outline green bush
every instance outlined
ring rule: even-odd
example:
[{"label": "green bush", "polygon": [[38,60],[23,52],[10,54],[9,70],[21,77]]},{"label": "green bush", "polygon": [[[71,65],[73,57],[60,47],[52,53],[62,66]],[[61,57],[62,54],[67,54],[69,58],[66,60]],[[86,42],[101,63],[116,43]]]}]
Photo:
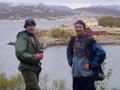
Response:
[{"label": "green bush", "polygon": [[99,25],[110,27],[120,27],[120,18],[116,17],[101,17],[103,18],[99,18],[98,21]]},{"label": "green bush", "polygon": [[39,38],[40,37],[48,35],[47,34],[47,30],[42,30],[44,31],[38,31],[36,32]]},{"label": "green bush", "polygon": [[5,73],[1,73],[0,76],[0,90],[7,90],[9,83],[9,82],[8,78],[7,78]]},{"label": "green bush", "polygon": [[70,37],[70,33],[65,31],[66,30],[62,30],[58,28],[54,28],[56,29],[52,29],[51,34],[53,35],[51,36],[55,38],[59,38],[68,39]]},{"label": "green bush", "polygon": [[1,73],[0,76],[0,90],[24,90],[24,84],[23,79],[21,74],[16,75],[9,78],[5,76],[7,75],[5,73]]},{"label": "green bush", "polygon": [[62,34],[61,30],[58,28],[54,28],[53,30],[52,28],[51,34],[52,32],[52,37],[56,38],[60,38]]}]

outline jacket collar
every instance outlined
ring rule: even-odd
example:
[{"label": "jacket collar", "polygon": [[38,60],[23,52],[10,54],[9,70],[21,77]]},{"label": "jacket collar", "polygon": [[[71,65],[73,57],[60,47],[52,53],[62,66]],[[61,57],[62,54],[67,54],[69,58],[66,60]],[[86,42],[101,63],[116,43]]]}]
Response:
[{"label": "jacket collar", "polygon": [[[27,39],[28,42],[32,44],[35,49],[37,49],[37,47],[38,41],[35,35],[30,33],[26,31],[25,32],[27,36],[24,38]],[[34,41],[30,39],[32,38],[30,37],[34,38]]]}]

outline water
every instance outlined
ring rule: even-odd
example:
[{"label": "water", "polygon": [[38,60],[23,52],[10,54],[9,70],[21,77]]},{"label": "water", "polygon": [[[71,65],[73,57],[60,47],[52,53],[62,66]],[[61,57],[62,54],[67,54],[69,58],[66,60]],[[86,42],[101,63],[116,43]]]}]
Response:
[{"label": "water", "polygon": [[[5,22],[0,22],[0,72],[5,72],[9,78],[12,75],[17,74],[19,72],[17,68],[19,63],[19,62],[16,58],[15,54],[14,50],[15,51],[14,47],[6,44],[10,41],[15,41],[17,32],[23,29],[22,27],[23,21],[19,21],[17,22],[9,22],[3,23]],[[71,70],[67,63],[66,56],[66,46],[54,46],[56,47],[51,47],[46,49],[44,52],[44,59],[42,61],[42,73],[47,73],[50,78],[56,79],[64,79],[68,82],[70,83],[67,83],[71,86],[72,81],[71,74]],[[105,72],[106,71],[108,71],[108,69],[112,69],[113,70],[112,73],[113,73],[111,78],[108,80],[106,80],[106,84],[107,83],[109,87],[119,87],[120,81],[120,59],[120,54],[119,56],[120,50],[120,46],[114,45],[106,45],[108,46],[103,46],[107,53],[107,57],[106,61],[107,63]],[[55,21],[48,22],[42,21],[46,23],[45,25],[49,24],[46,27],[52,28],[53,27],[52,25],[56,26],[57,20],[55,24]],[[62,24],[63,21],[58,21]],[[43,22],[39,22],[37,23],[41,23]],[[52,27],[49,27],[50,26]]]},{"label": "water", "polygon": [[[16,36],[18,32],[24,30],[23,25],[24,27],[24,21],[22,20],[18,21],[14,21],[14,22],[12,21],[0,22],[0,55],[1,59],[0,68],[0,72],[4,72],[7,73],[8,76],[12,74],[12,73],[16,71],[16,67],[18,66],[18,61],[16,59],[14,51],[14,47],[10,46],[7,45],[7,43],[11,42],[9,41],[14,41],[16,40]],[[47,29],[52,28],[56,26],[58,26],[64,24],[71,24],[76,20],[71,19],[68,19],[64,20],[57,20],[41,21],[36,21],[37,25],[36,29],[37,28],[42,29]]]},{"label": "water", "polygon": [[[18,20],[20,21],[13,21],[15,22],[12,21],[0,22],[0,46],[1,44],[1,43],[5,43],[11,41],[15,41],[17,33],[20,31],[24,30],[23,26],[24,28],[24,21],[22,20]],[[48,29],[56,27],[61,25],[65,24],[69,25],[67,24],[72,24],[77,20],[71,19],[67,19],[63,20],[65,19],[61,19],[59,20],[55,20],[41,21],[36,21],[36,25],[37,24],[36,28],[41,30],[44,29]]]}]

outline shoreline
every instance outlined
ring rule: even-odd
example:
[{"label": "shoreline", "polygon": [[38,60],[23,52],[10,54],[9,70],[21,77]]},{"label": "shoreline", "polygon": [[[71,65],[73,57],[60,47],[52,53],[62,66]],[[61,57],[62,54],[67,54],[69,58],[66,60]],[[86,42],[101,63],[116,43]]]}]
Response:
[{"label": "shoreline", "polygon": [[[55,43],[51,43],[45,44],[44,42],[43,47],[45,48],[57,46],[67,46],[68,42],[61,42],[63,43],[59,42],[53,42]],[[99,44],[104,45],[120,45],[120,42],[116,42],[112,41],[114,42],[98,42]],[[6,45],[10,45],[15,46],[15,42],[10,42]]]},{"label": "shoreline", "polygon": [[[62,45],[67,45],[70,39],[70,37],[75,35],[75,31],[74,33],[73,28],[72,26],[68,26],[62,25],[63,26],[56,27],[49,30],[39,31],[39,29],[37,30],[35,34],[38,38],[41,44],[42,42],[44,47],[45,48],[53,46]],[[116,30],[113,30],[115,29],[107,31],[105,35],[103,35],[93,36],[97,42],[98,43],[102,45],[120,45],[120,28]],[[12,41],[7,44],[9,45],[15,45],[15,42],[12,42]]]}]

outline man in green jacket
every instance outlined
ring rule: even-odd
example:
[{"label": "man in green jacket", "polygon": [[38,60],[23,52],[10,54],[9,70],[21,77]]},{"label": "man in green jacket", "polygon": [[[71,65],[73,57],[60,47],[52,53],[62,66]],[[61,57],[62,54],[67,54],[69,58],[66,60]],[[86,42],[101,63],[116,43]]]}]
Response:
[{"label": "man in green jacket", "polygon": [[39,80],[39,74],[41,71],[41,64],[40,60],[44,59],[43,58],[43,48],[42,44],[40,44],[34,33],[35,32],[35,28],[36,24],[34,20],[35,19],[27,19],[26,21],[25,19],[25,23],[24,26],[25,30],[18,33],[15,47],[16,56],[19,61],[20,61],[19,68],[18,68],[21,73],[22,73],[25,83],[25,90],[40,90],[40,88],[38,84]]}]

